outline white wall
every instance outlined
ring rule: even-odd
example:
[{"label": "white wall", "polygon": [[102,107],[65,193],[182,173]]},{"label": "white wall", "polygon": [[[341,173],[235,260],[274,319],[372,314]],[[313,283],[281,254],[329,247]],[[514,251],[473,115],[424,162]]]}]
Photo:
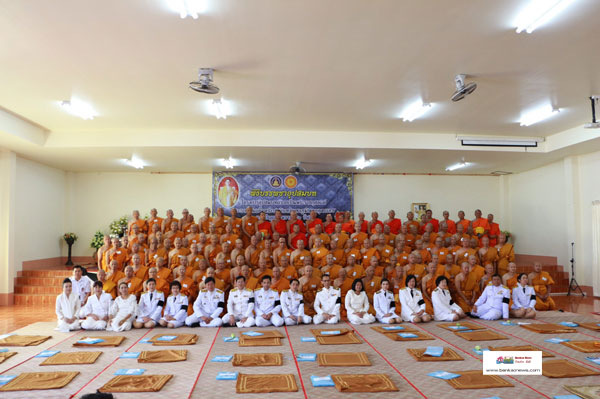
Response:
[{"label": "white wall", "polygon": [[176,217],[180,217],[183,208],[188,208],[197,220],[203,215],[203,208],[212,204],[212,174],[161,174],[139,173],[68,173],[68,184],[70,192],[66,217],[69,230],[76,232],[80,237],[73,247],[74,255],[83,256],[90,256],[93,252],[89,245],[94,234],[98,229],[107,233],[110,222],[124,215],[130,216],[133,209],[138,209],[142,218],[149,213],[150,209],[157,208],[160,217],[164,217],[167,209],[173,209]]},{"label": "white wall", "polygon": [[[592,285],[593,272],[592,271],[593,264],[592,253],[592,202],[600,199],[600,152],[597,152],[579,157],[578,168],[579,166],[580,208],[578,214],[581,227],[581,233],[578,242],[576,257],[576,262],[577,268],[576,277],[579,283],[583,285]],[[593,294],[600,297],[600,289],[597,289]],[[596,281],[596,287],[600,287],[600,281]]]},{"label": "white wall", "polygon": [[435,218],[441,219],[443,210],[449,210],[452,221],[458,219],[457,214],[459,210],[463,210],[469,220],[473,219],[474,210],[480,208],[486,217],[488,213],[493,213],[497,222],[504,229],[499,180],[497,176],[471,176],[411,175],[356,175],[354,181],[355,192],[354,199],[355,216],[361,211],[366,212],[366,218],[370,220],[370,212],[378,211],[380,220],[386,220],[389,209],[395,210],[397,217],[405,220],[412,203],[421,202],[429,203]]},{"label": "white wall", "polygon": [[14,260],[17,271],[21,270],[23,261],[56,257],[61,256],[61,247],[65,244],[61,236],[66,232],[64,223],[66,188],[66,172],[18,157],[16,163],[15,200],[15,255]]}]

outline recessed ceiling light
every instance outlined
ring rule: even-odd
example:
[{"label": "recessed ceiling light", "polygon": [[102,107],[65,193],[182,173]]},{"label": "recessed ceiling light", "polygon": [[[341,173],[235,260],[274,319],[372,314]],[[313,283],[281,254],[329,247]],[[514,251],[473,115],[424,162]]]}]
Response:
[{"label": "recessed ceiling light", "polygon": [[144,161],[139,158],[135,156],[132,156],[131,159],[125,159],[123,160],[125,164],[134,168],[139,169],[143,169],[145,165]]},{"label": "recessed ceiling light", "polygon": [[357,161],[356,160],[355,166],[357,170],[361,170],[368,166],[372,163],[372,160],[368,160],[363,157]]},{"label": "recessed ceiling light", "polygon": [[430,109],[431,109],[433,104],[429,103],[425,103],[420,99],[411,104],[402,112],[401,117],[404,122],[410,122],[422,116]]},{"label": "recessed ceiling light", "polygon": [[560,112],[560,109],[555,109],[550,105],[546,105],[527,112],[523,114],[519,122],[521,126],[529,126],[536,123],[543,121]]},{"label": "recessed ceiling light", "polygon": [[215,99],[211,100],[210,105],[210,113],[218,119],[226,119],[228,115],[231,115],[231,111],[230,102],[225,100],[226,99]]},{"label": "recessed ceiling light", "polygon": [[97,114],[91,105],[80,100],[75,98],[70,99],[72,100],[61,101],[60,105],[65,111],[81,118],[85,120],[93,120]]},{"label": "recessed ceiling light", "polygon": [[444,170],[448,171],[452,171],[466,167],[472,165],[472,163],[466,162],[465,163],[464,159],[460,162],[449,166]]},{"label": "recessed ceiling light", "polygon": [[224,159],[223,158],[222,163],[226,168],[227,169],[233,169],[235,165],[235,164],[234,160],[230,157],[228,159]]},{"label": "recessed ceiling light", "polygon": [[205,12],[207,7],[206,0],[167,0],[167,3],[170,9],[179,14],[182,19],[183,19],[189,16],[194,19],[198,19],[199,15]]},{"label": "recessed ceiling light", "polygon": [[531,0],[529,3],[518,16],[515,23],[516,27],[516,32],[520,33],[524,31],[531,34],[537,28],[548,22],[570,5],[575,0]]}]

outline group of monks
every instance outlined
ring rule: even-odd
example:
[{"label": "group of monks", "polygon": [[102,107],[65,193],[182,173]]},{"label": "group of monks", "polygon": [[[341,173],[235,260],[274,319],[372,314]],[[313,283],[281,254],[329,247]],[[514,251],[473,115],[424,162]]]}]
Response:
[{"label": "group of monks", "polygon": [[[443,219],[435,219],[430,209],[417,221],[412,212],[408,212],[404,221],[396,217],[394,210],[388,211],[388,219],[381,221],[377,212],[373,212],[369,221],[361,211],[355,221],[349,212],[326,215],[324,222],[313,210],[305,221],[293,210],[286,220],[278,210],[272,220],[268,220],[264,211],[254,216],[252,207],[247,207],[245,215],[239,217],[235,208],[231,208],[231,216],[225,216],[223,208],[218,208],[214,216],[208,207],[198,221],[186,208],[178,219],[172,210],[168,210],[165,217],[159,217],[156,209],[150,210],[150,217],[142,219],[138,210],[133,211],[126,233],[122,238],[105,236],[103,245],[98,251],[98,280],[102,281],[104,291],[116,298],[119,283],[128,283],[130,293],[138,297],[146,290],[145,283],[150,277],[156,281],[156,290],[169,295],[171,281],[179,281],[182,293],[192,303],[204,287],[206,277],[214,277],[216,288],[228,293],[239,276],[244,276],[248,289],[258,289],[263,276],[269,275],[272,279],[271,288],[279,292],[289,289],[291,280],[300,279],[299,292],[303,294],[306,315],[314,315],[314,301],[321,284],[321,276],[328,273],[335,288],[340,288],[342,299],[351,288],[355,279],[360,278],[370,303],[373,304],[373,296],[381,287],[382,278],[390,281],[390,289],[395,295],[404,288],[407,275],[415,275],[427,308],[427,313],[433,314],[431,298],[438,276],[445,276],[453,299],[465,313],[471,312],[473,306],[495,274],[502,276],[502,284],[511,290],[517,286],[517,279],[514,249],[489,213],[485,219],[479,209],[475,211],[473,220],[466,219],[463,211],[458,211],[458,221],[449,220],[449,211],[442,212]],[[535,310],[551,310],[556,308],[550,294],[553,278],[537,264],[528,278],[536,293]]]}]

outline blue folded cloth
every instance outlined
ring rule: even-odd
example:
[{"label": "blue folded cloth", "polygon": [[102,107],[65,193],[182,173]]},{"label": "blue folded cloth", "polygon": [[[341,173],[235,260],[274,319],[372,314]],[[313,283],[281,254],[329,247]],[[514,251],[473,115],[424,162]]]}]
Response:
[{"label": "blue folded cloth", "polygon": [[569,394],[571,395],[557,395],[552,398],[556,399],[581,399],[580,396]]},{"label": "blue folded cloth", "polygon": [[449,326],[447,327],[453,330],[467,330],[470,328],[460,325],[451,325],[453,326]]},{"label": "blue folded cloth", "polygon": [[337,335],[341,334],[341,331],[337,330],[335,331],[321,331],[320,334],[323,335]]},{"label": "blue folded cloth", "polygon": [[316,361],[317,356],[316,353],[297,353],[296,356],[297,361]]},{"label": "blue folded cloth", "polygon": [[136,359],[139,357],[140,353],[141,352],[125,352],[121,354],[119,358],[124,359]]},{"label": "blue folded cloth", "polygon": [[316,338],[314,337],[301,337],[301,342],[316,342]]},{"label": "blue folded cloth", "polygon": [[113,374],[116,375],[142,375],[145,371],[145,369],[119,369]]},{"label": "blue folded cloth", "polygon": [[389,331],[404,330],[405,328],[401,326],[384,326],[383,329]]},{"label": "blue folded cloth", "polygon": [[489,351],[489,349],[485,348],[480,348],[482,349],[477,350],[479,349],[473,349],[474,352],[479,355],[483,355],[484,350],[485,351]]},{"label": "blue folded cloth", "polygon": [[549,338],[551,339],[546,339],[545,342],[553,343],[556,344],[560,344],[562,342],[569,342],[570,340],[571,339],[555,338]]},{"label": "blue folded cloth", "polygon": [[145,344],[152,343],[149,338],[145,338],[141,340],[140,339],[139,343],[143,343]]},{"label": "blue folded cloth", "polygon": [[87,339],[84,339],[77,341],[77,343],[92,344],[100,343],[106,341],[102,339],[85,338]]},{"label": "blue folded cloth", "polygon": [[444,351],[444,349],[443,347],[433,346],[428,346],[424,354],[425,355],[436,357],[441,357]]},{"label": "blue folded cloth", "polygon": [[166,336],[162,336],[158,338],[157,337],[157,341],[171,341],[177,338],[177,336],[173,335],[164,335]]},{"label": "blue folded cloth", "polygon": [[322,377],[311,375],[310,378],[313,387],[331,387],[335,386],[335,385],[330,375],[329,375]]},{"label": "blue folded cloth", "polygon": [[515,326],[516,324],[511,321],[501,321],[500,324],[506,326]]},{"label": "blue folded cloth", "polygon": [[9,350],[6,348],[0,348],[0,353],[8,352]]},{"label": "blue folded cloth", "polygon": [[560,324],[567,327],[577,327],[580,325],[574,322],[564,321],[565,322],[558,323]]},{"label": "blue folded cloth", "polygon": [[228,362],[232,360],[233,356],[230,356],[223,355],[219,356],[216,356],[210,361],[215,362]]},{"label": "blue folded cloth", "polygon": [[17,377],[16,375],[2,375],[4,376],[0,376],[0,386],[4,385],[11,381],[13,379]]},{"label": "blue folded cloth", "polygon": [[399,336],[403,338],[417,338],[418,336],[417,334],[411,333],[405,332],[407,333],[398,333]]},{"label": "blue folded cloth", "polygon": [[600,357],[586,357],[586,359],[598,365],[600,365]]},{"label": "blue folded cloth", "polygon": [[461,374],[457,374],[444,371],[435,371],[437,372],[433,372],[426,374],[429,376],[446,380],[453,379],[461,376],[459,375]]},{"label": "blue folded cloth", "polygon": [[225,337],[223,338],[224,342],[239,342],[239,338],[237,337]]},{"label": "blue folded cloth", "polygon": [[261,336],[265,334],[259,332],[253,331],[247,331],[249,332],[244,332],[241,334],[252,337],[258,336]]},{"label": "blue folded cloth", "polygon": [[216,380],[236,380],[238,376],[238,372],[219,372],[216,377]]},{"label": "blue folded cloth", "polygon": [[60,352],[61,351],[56,351],[46,350],[39,353],[39,354],[34,357],[38,358],[46,358],[51,357]]},{"label": "blue folded cloth", "polygon": [[4,339],[10,336],[15,335],[14,333],[8,333],[6,334],[0,335],[0,339]]}]

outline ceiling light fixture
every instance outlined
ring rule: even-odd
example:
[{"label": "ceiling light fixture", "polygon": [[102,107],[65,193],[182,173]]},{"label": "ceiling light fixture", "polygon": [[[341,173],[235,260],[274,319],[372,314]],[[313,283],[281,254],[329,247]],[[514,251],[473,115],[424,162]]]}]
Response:
[{"label": "ceiling light fixture", "polygon": [[543,142],[544,138],[529,138],[507,137],[475,137],[457,136],[457,140],[460,141],[463,146],[483,146],[506,147],[537,147],[539,142]]},{"label": "ceiling light fixture", "polygon": [[228,102],[223,99],[213,99],[210,104],[211,113],[218,119],[226,119],[231,113],[230,107]]},{"label": "ceiling light fixture", "polygon": [[560,112],[560,109],[555,109],[550,105],[546,105],[533,110],[523,114],[519,122],[521,126],[529,126],[547,119],[556,114]]},{"label": "ceiling light fixture", "polygon": [[548,22],[570,5],[575,0],[531,0],[518,16],[515,23],[516,27],[516,32],[520,33],[524,31],[531,34],[537,28]]},{"label": "ceiling light fixture", "polygon": [[223,159],[222,162],[226,169],[233,169],[235,165],[234,160],[230,157],[227,159]]},{"label": "ceiling light fixture", "polygon": [[189,16],[197,20],[200,14],[206,11],[206,5],[205,0],[168,0],[168,4],[171,9],[179,14],[182,19],[183,19]]},{"label": "ceiling light fixture", "polygon": [[357,161],[356,160],[355,166],[357,170],[361,170],[368,166],[372,163],[372,160],[368,160],[363,157]]},{"label": "ceiling light fixture", "polygon": [[420,98],[407,107],[402,113],[401,117],[404,122],[411,122],[415,119],[419,118],[425,114],[428,110],[432,108],[433,104],[429,103],[424,103]]},{"label": "ceiling light fixture", "polygon": [[133,155],[132,155],[131,159],[125,159],[123,160],[125,164],[134,168],[139,169],[143,169],[145,165],[143,160]]},{"label": "ceiling light fixture", "polygon": [[444,170],[448,171],[452,171],[466,167],[472,164],[472,163],[467,162],[466,163],[464,159],[460,162],[449,166]]},{"label": "ceiling light fixture", "polygon": [[93,120],[97,114],[91,105],[84,102],[73,97],[70,101],[61,101],[60,105],[65,111],[81,118],[85,120]]}]

